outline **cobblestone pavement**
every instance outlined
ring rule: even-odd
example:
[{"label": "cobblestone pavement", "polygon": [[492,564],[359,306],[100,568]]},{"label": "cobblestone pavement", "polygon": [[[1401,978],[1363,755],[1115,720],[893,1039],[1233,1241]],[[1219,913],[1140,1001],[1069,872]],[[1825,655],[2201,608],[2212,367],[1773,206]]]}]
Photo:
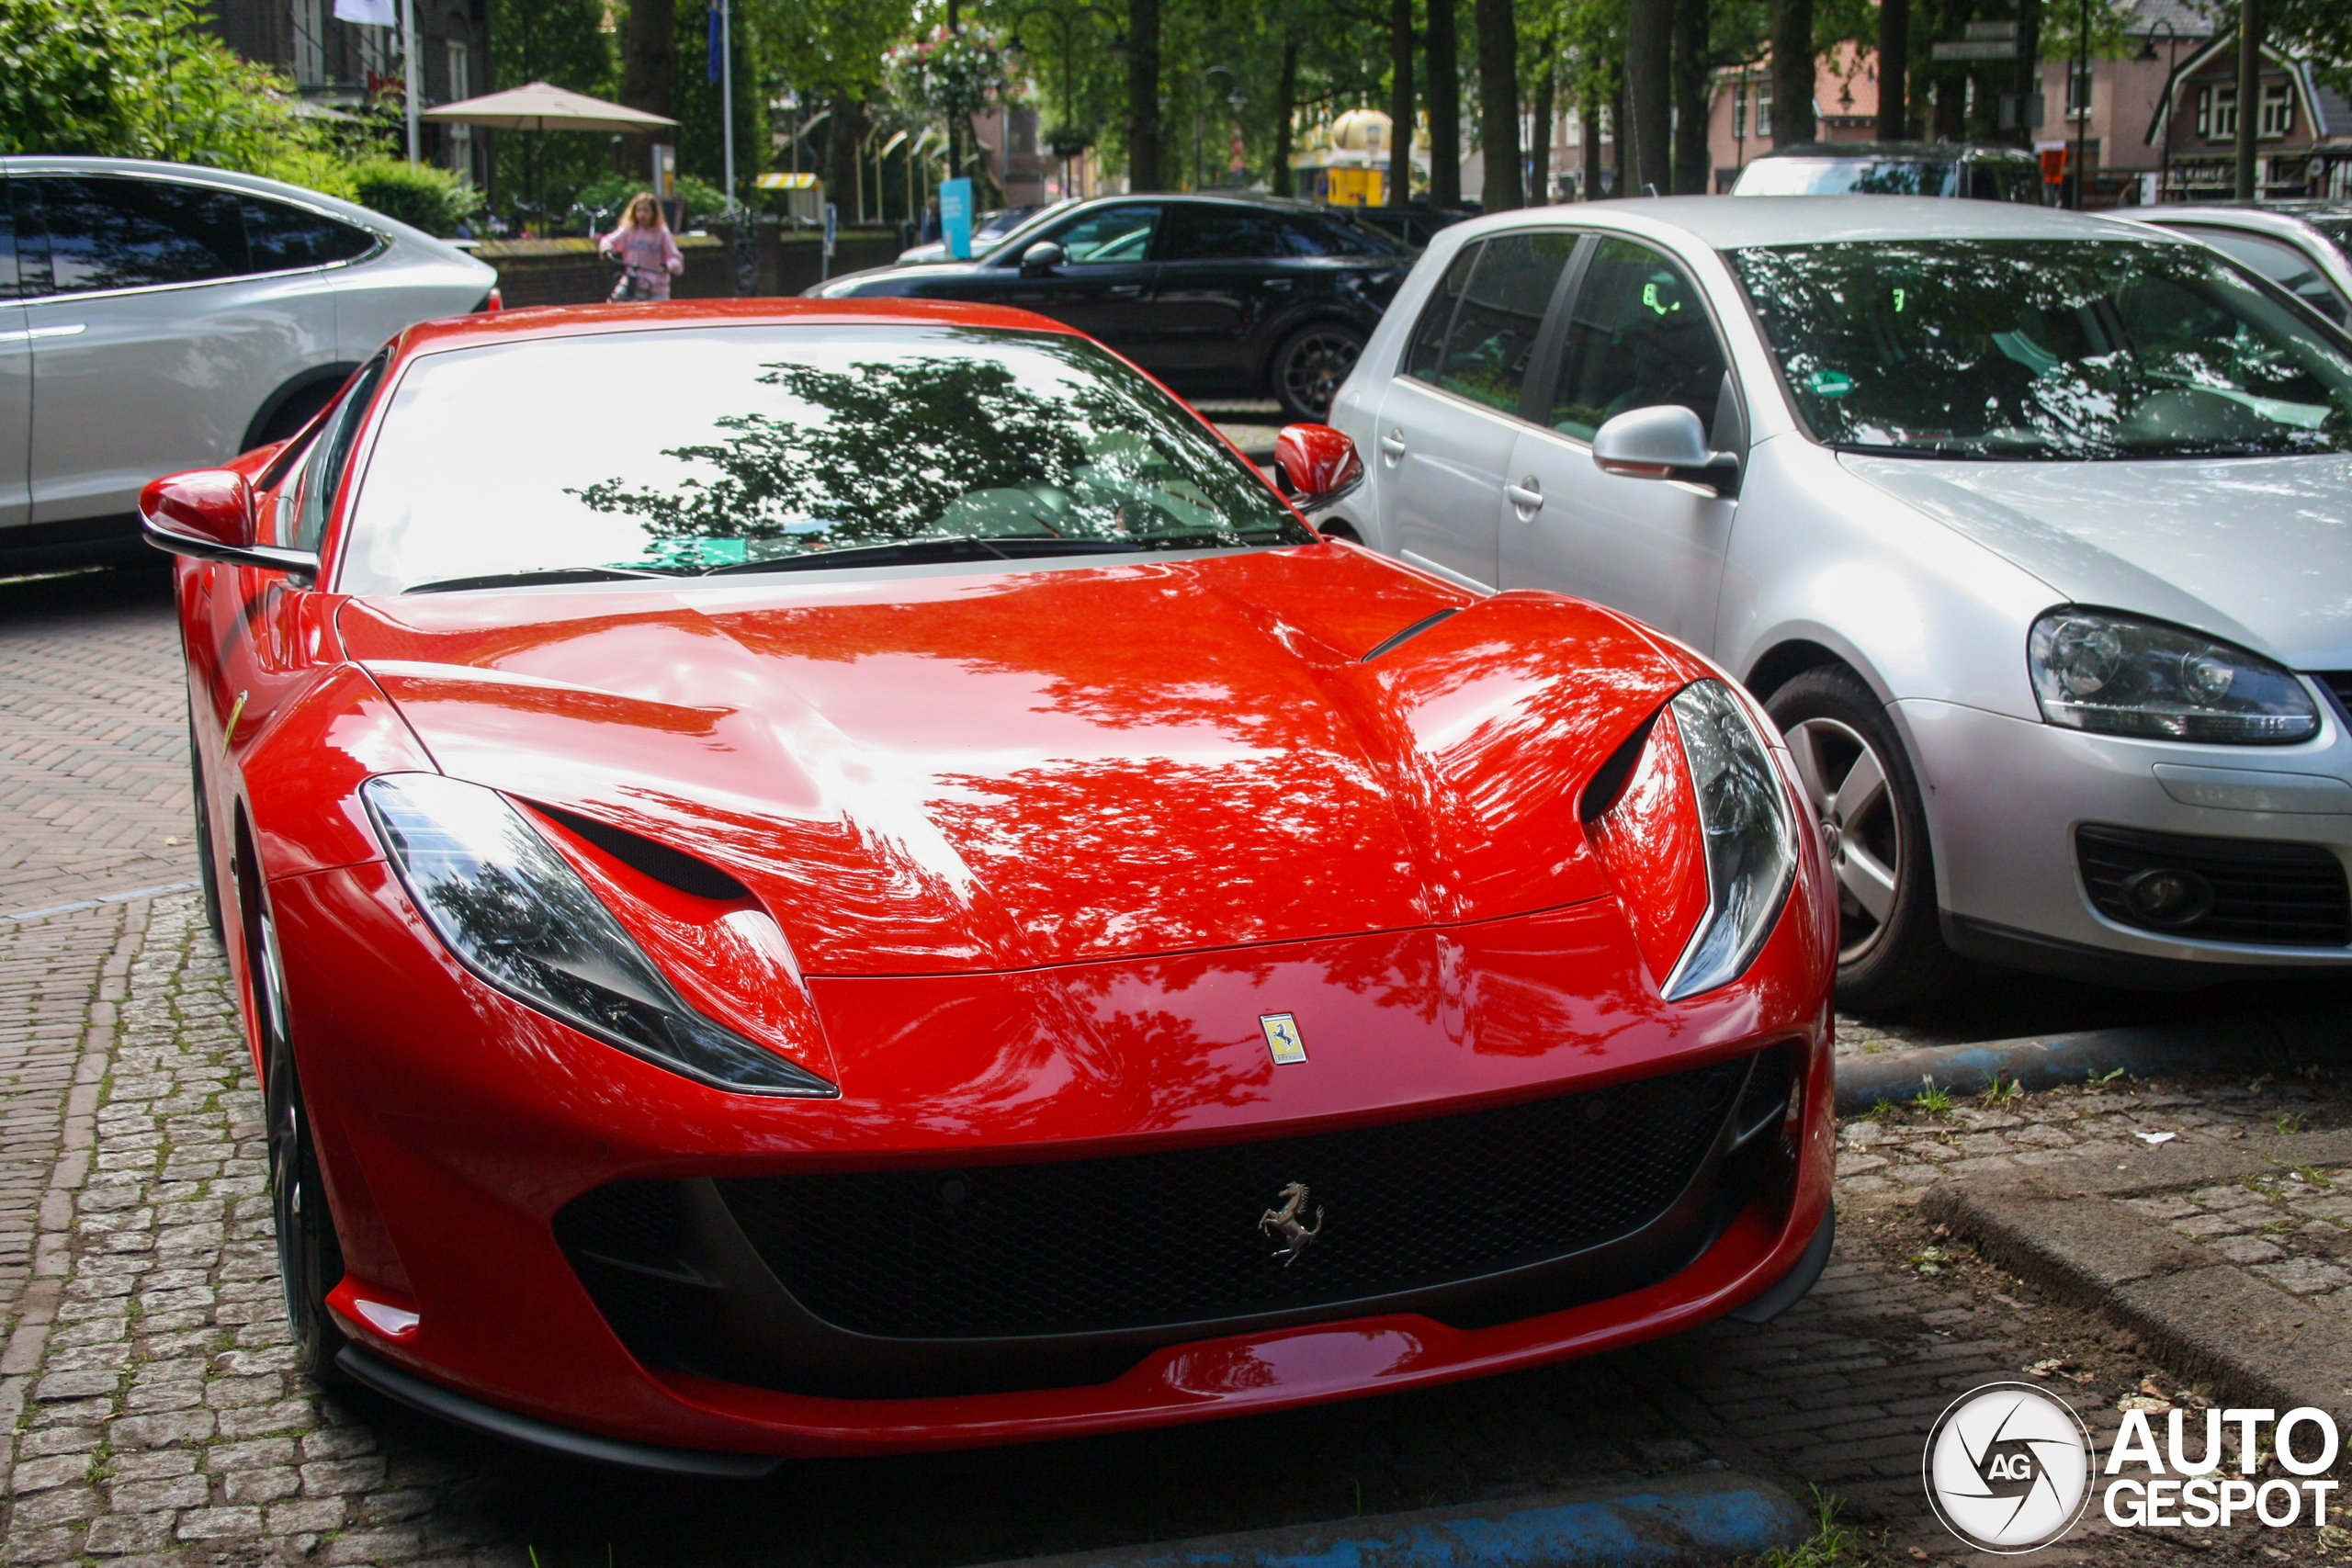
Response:
[{"label": "cobblestone pavement", "polygon": [[[1094,1440],[905,1459],[794,1463],[759,1485],[722,1486],[597,1472],[499,1448],[360,1393],[330,1397],[289,1372],[269,1235],[255,1100],[212,944],[180,893],[0,924],[0,1080],[9,1134],[0,1168],[0,1485],[6,1561],[28,1565],[81,1560],[203,1568],[264,1563],[691,1564],[948,1564],[1522,1495],[1554,1486],[1721,1465],[1838,1493],[1898,1561],[1955,1551],[1925,1519],[1916,1476],[1926,1426],[1957,1392],[2052,1359],[2046,1318],[2029,1324],[2007,1290],[1956,1289],[1905,1222],[1922,1180],[1960,1161],[2022,1161],[2154,1130],[2196,1138],[2258,1135],[2267,1117],[2330,1117],[2330,1086],[2293,1081],[2172,1095],[2131,1089],[1896,1111],[1847,1129],[1840,1251],[1814,1295],[1765,1329],[1722,1324],[1662,1344],[1528,1373],[1283,1416]],[[31,875],[66,865],[75,822],[178,820],[157,789],[68,821],[58,812],[0,818]],[[2128,1348],[2071,1351],[2068,1395],[2107,1425],[2148,1371]],[[19,637],[0,587],[0,673],[32,663],[21,645],[51,638],[67,666],[95,666],[48,622]],[[125,682],[138,724],[177,726],[152,675]],[[65,747],[61,797],[81,789],[80,751]],[[0,875],[0,910],[30,904]],[[2118,1543],[2094,1534],[2082,1551],[2111,1558]],[[103,642],[119,629],[99,615],[83,635]],[[146,647],[168,664],[172,649],[148,626]]]},{"label": "cobblestone pavement", "polygon": [[2128,1205],[2164,1222],[2172,1231],[2205,1242],[2211,1251],[2298,1297],[2312,1298],[2352,1316],[2352,1274],[2341,1263],[2352,1251],[2352,1170],[2296,1168],[2283,1174],[2250,1178],[2241,1184],[2200,1187],[2127,1201]]}]

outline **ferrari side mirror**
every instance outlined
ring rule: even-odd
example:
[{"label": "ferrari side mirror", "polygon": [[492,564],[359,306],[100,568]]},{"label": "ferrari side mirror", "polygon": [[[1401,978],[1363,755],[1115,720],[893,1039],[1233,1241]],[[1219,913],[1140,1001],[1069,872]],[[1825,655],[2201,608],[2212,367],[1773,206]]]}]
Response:
[{"label": "ferrari side mirror", "polygon": [[1282,428],[1275,443],[1275,461],[1285,483],[1302,510],[1313,510],[1337,500],[1362,482],[1364,468],[1351,440],[1344,434],[1326,424],[1302,423]]},{"label": "ferrari side mirror", "polygon": [[1050,274],[1067,263],[1067,253],[1062,244],[1050,241],[1041,241],[1028,246],[1021,256],[1021,271],[1025,276],[1041,276]]},{"label": "ferrari side mirror", "polygon": [[317,553],[258,544],[258,512],[250,484],[244,475],[222,468],[183,472],[151,481],[141,493],[140,509],[142,534],[149,545],[171,553],[283,571],[303,578],[314,576],[320,564]]},{"label": "ferrari side mirror", "polygon": [[1698,415],[1687,407],[1668,403],[1628,411],[1607,421],[1594,434],[1590,451],[1594,461],[1605,473],[1626,478],[1679,480],[1703,485],[1720,491],[1736,486],[1741,466],[1736,455],[1712,450]]}]

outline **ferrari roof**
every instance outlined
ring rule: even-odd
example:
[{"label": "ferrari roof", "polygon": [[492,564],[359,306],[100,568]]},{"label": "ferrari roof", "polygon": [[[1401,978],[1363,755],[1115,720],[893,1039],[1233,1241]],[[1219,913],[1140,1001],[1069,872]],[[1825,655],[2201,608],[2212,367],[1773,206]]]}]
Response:
[{"label": "ferrari roof", "polygon": [[409,330],[398,343],[402,354],[449,347],[463,344],[712,324],[806,324],[948,325],[1070,333],[1071,328],[1048,318],[1020,310],[953,301],[880,299],[730,298],[646,303],[537,307],[483,312],[422,322]]}]

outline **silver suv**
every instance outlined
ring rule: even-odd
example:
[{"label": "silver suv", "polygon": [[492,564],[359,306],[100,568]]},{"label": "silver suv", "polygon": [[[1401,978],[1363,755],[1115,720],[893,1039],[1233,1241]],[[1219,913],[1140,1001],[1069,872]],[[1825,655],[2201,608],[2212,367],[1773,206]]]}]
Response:
[{"label": "silver suv", "polygon": [[119,159],[0,157],[0,572],[136,551],[135,500],[145,481],[173,470],[211,465],[299,430],[371,351],[412,321],[489,305],[496,273],[452,246],[367,209],[270,179],[182,165]]},{"label": "silver suv", "polygon": [[1367,479],[1318,509],[1324,525],[1475,590],[1560,590],[1631,613],[1716,659],[1760,695],[1788,735],[1828,841],[1843,897],[1840,993],[1854,1007],[1895,1005],[1951,978],[1954,952],[2083,977],[2183,987],[2256,969],[2352,968],[2352,338],[2216,251],[2144,226],[2013,204],[1869,197],[1720,197],[1600,203],[1480,218],[1435,235],[1337,398],[1331,419],[1364,453]]}]

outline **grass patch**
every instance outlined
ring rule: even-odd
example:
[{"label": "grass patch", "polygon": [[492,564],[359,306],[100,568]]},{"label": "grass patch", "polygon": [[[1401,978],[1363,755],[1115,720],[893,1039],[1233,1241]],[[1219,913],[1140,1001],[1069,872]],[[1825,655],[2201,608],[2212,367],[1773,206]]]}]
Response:
[{"label": "grass patch", "polygon": [[1858,1568],[1871,1558],[1862,1538],[1839,1521],[1842,1504],[1816,1485],[1808,1485],[1809,1501],[1818,1521],[1815,1534],[1796,1545],[1767,1552],[1755,1561],[1758,1568]]},{"label": "grass patch", "polygon": [[1913,1097],[1912,1104],[1924,1113],[1931,1116],[1941,1117],[1949,1115],[1954,1104],[1953,1098],[1948,1090],[1938,1085],[1930,1078],[1923,1078],[1921,1089]]},{"label": "grass patch", "polygon": [[1987,1073],[1985,1085],[1978,1098],[1983,1105],[1991,1108],[2012,1102],[2023,1097],[2021,1079],[2014,1078],[2004,1079],[1997,1071]]}]

